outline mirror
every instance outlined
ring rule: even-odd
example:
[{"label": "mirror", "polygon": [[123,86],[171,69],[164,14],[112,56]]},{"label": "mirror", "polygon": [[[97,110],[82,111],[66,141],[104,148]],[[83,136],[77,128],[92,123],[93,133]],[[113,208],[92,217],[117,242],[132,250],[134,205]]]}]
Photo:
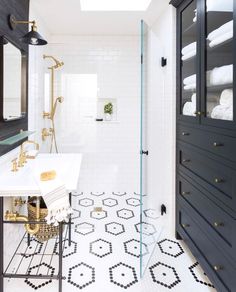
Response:
[{"label": "mirror", "polygon": [[9,42],[3,48],[3,120],[7,122],[8,121],[24,118],[26,114],[26,107],[23,96],[22,91],[22,54],[20,50]]}]

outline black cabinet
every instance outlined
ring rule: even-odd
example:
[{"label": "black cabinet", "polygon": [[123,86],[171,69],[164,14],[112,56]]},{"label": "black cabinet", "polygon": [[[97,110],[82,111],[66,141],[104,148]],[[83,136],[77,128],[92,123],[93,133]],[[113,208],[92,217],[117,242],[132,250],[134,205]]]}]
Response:
[{"label": "black cabinet", "polygon": [[182,238],[188,245],[218,291],[236,291],[235,275],[236,271],[236,120],[235,76],[236,72],[236,1],[232,0],[217,1],[211,0],[172,0],[171,2],[177,9],[177,107],[176,180],[176,232],[177,238]]}]

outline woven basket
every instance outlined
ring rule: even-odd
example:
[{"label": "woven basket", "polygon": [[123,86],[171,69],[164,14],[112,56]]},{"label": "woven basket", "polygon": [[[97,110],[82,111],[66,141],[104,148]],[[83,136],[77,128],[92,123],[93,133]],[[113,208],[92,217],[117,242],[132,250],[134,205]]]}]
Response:
[{"label": "woven basket", "polygon": [[[39,231],[35,234],[33,235],[41,242],[43,242],[55,237],[59,234],[59,226],[48,225],[46,222],[45,217],[47,216],[48,212],[48,211],[43,199],[41,197],[40,200],[40,221],[44,221],[46,223],[44,224],[40,224],[40,226]],[[29,221],[35,221],[36,219],[36,197],[31,197],[28,203],[28,215]],[[32,227],[35,225],[33,224],[31,227]]]}]

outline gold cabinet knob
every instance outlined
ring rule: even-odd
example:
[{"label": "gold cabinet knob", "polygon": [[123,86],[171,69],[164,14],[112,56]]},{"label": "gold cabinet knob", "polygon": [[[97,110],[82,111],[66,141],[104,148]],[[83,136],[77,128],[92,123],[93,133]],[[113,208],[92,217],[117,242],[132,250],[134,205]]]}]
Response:
[{"label": "gold cabinet knob", "polygon": [[218,265],[215,265],[214,268],[215,271],[219,271],[223,269],[223,267]]},{"label": "gold cabinet knob", "polygon": [[185,228],[190,227],[190,225],[188,224],[182,224],[182,227]]},{"label": "gold cabinet knob", "polygon": [[220,227],[224,226],[224,223],[220,222],[214,222],[214,226],[216,227]]},{"label": "gold cabinet knob", "polygon": [[200,111],[196,111],[194,114],[198,116],[204,115],[205,113]]},{"label": "gold cabinet knob", "polygon": [[189,195],[191,193],[189,191],[185,191],[187,192],[183,191],[182,194],[183,195]]},{"label": "gold cabinet knob", "polygon": [[214,181],[216,183],[221,183],[225,181],[221,178],[215,178]]}]

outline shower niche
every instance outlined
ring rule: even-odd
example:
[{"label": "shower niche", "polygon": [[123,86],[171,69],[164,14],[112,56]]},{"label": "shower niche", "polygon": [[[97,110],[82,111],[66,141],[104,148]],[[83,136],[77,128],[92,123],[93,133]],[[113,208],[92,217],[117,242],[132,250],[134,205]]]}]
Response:
[{"label": "shower niche", "polygon": [[97,101],[97,115],[96,120],[99,121],[105,122],[114,123],[118,122],[117,113],[117,99],[115,98],[98,98]]}]

